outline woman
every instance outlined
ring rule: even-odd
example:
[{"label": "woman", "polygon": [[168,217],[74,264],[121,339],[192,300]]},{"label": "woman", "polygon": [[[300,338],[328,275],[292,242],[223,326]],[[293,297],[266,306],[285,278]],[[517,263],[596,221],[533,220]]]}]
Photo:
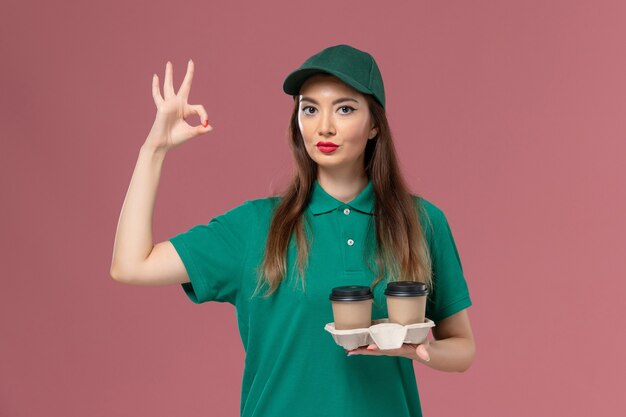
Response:
[{"label": "woman", "polygon": [[[465,371],[474,357],[474,341],[466,309],[472,304],[452,235],[444,213],[427,200],[409,193],[401,177],[384,109],[385,103],[383,81],[372,55],[346,45],[335,45],[315,54],[285,79],[283,90],[295,98],[289,134],[296,167],[295,177],[283,195],[247,201],[225,213],[153,246],[150,223],[161,169],[166,152],[192,138],[212,130],[204,107],[187,103],[194,67],[191,61],[178,94],[173,91],[171,63],[167,62],[163,98],[155,75],[153,81],[153,95],[157,109],[156,120],[140,152],[118,224],[111,273],[115,280],[131,284],[158,285],[180,283],[192,302],[224,301],[236,306],[239,329],[246,354],[241,403],[241,416],[382,416],[421,416],[421,409],[413,367],[415,361],[441,371]],[[334,319],[328,297],[333,287],[345,285],[371,285],[374,296],[372,319],[387,317],[384,283],[399,279],[426,282],[430,290],[425,315],[436,323],[432,331],[434,339],[418,346],[405,343],[400,349],[382,351],[373,345],[345,352],[323,328]],[[195,128],[186,123],[185,118],[197,113],[205,123]]]}]

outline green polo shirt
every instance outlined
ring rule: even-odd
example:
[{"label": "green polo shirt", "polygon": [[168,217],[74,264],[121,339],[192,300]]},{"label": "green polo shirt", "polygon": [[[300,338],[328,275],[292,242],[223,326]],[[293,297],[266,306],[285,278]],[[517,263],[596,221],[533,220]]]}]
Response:
[{"label": "green polo shirt", "polygon": [[[247,201],[204,224],[198,225],[170,239],[187,269],[191,283],[181,284],[187,296],[195,303],[211,301],[232,303],[236,308],[238,327],[246,354],[241,397],[241,417],[275,417],[294,416],[305,417],[340,416],[345,417],[422,416],[412,360],[402,357],[357,355],[348,357],[323,327],[333,319],[329,295],[333,287],[347,285],[371,285],[375,277],[367,262],[375,248],[374,195],[371,180],[360,194],[348,204],[331,197],[316,181],[306,213],[311,242],[304,290],[295,268],[296,254],[295,237],[291,239],[287,257],[288,273],[278,290],[268,299],[252,297],[257,281],[256,268],[261,263],[273,210],[282,197],[270,197]],[[436,322],[470,306],[471,302],[458,253],[445,214],[426,199],[414,197],[431,252],[435,286],[426,308],[426,316]],[[388,317],[383,282],[374,289],[373,319]]]}]

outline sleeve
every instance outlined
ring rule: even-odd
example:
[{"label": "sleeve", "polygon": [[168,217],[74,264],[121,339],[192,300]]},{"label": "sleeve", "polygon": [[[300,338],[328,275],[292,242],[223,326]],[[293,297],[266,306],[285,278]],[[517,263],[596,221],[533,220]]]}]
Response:
[{"label": "sleeve", "polygon": [[429,243],[431,255],[433,276],[433,287],[428,299],[426,310],[426,316],[433,321],[440,321],[472,305],[460,258],[449,224],[445,215],[441,210],[432,206],[435,210],[431,217],[432,224],[431,235],[426,237]]},{"label": "sleeve", "polygon": [[169,239],[175,248],[187,270],[190,279],[190,283],[183,283],[182,287],[189,299],[197,305],[208,301],[227,302],[235,305],[241,282],[241,275],[252,236],[255,230],[254,226],[256,219],[253,205],[249,200],[242,204],[210,220],[208,224],[197,225],[188,230]]}]

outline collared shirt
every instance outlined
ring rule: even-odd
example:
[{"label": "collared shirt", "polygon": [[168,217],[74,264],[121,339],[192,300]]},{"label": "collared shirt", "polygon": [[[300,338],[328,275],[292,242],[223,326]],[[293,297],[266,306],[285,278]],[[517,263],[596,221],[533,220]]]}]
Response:
[{"label": "collared shirt", "polygon": [[[277,291],[267,299],[252,295],[257,282],[256,269],[262,262],[273,211],[280,202],[280,196],[249,200],[204,224],[198,225],[170,239],[187,269],[191,282],[182,285],[187,297],[196,304],[209,301],[228,302],[236,307],[238,327],[246,354],[241,397],[241,415],[248,417],[297,415],[301,417],[335,416],[354,417],[390,415],[397,416],[422,416],[412,361],[402,357],[357,355],[349,357],[323,327],[334,320],[329,296],[333,287],[347,285],[370,285],[375,277],[373,255],[376,247],[375,230],[375,198],[371,181],[351,202],[344,203],[331,196],[315,181],[306,212],[310,249],[304,282],[298,278],[296,268],[297,247],[292,236],[287,253],[287,274]],[[471,301],[455,243],[443,212],[424,198],[415,197],[432,258],[435,287],[427,304],[426,316],[436,322],[470,306]],[[383,282],[374,288],[373,320],[388,316]]]},{"label": "collared shirt", "polygon": [[[341,207],[355,209],[365,214],[374,215],[374,204],[375,200],[374,195],[373,186],[371,179],[359,194],[352,200],[348,203],[344,203],[336,199],[325,191],[321,186],[318,181],[314,182],[312,193],[308,209],[313,215],[317,215],[329,212]],[[349,211],[344,214],[349,215]]]},{"label": "collared shirt", "polygon": [[[375,277],[374,272],[375,266],[374,262],[375,239],[374,196],[373,183],[369,181],[364,189],[349,203],[344,203],[336,199],[325,191],[315,180],[307,212],[308,218],[314,229],[313,236],[316,244],[311,253],[311,261],[326,259],[325,263],[327,267],[320,273],[331,274],[340,279],[339,285],[370,285]],[[312,268],[321,268],[314,264]]]}]

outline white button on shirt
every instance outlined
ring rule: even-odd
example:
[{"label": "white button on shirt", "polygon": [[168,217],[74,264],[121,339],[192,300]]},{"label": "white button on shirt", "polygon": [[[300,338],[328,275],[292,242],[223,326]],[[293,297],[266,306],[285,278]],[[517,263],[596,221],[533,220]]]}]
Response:
[{"label": "white button on shirt", "polygon": [[354,240],[352,239],[348,239],[347,242],[348,245],[351,246],[354,244]]},{"label": "white button on shirt", "polygon": [[350,214],[350,210],[349,208],[345,208],[344,211],[343,211],[345,215],[349,215]]}]

